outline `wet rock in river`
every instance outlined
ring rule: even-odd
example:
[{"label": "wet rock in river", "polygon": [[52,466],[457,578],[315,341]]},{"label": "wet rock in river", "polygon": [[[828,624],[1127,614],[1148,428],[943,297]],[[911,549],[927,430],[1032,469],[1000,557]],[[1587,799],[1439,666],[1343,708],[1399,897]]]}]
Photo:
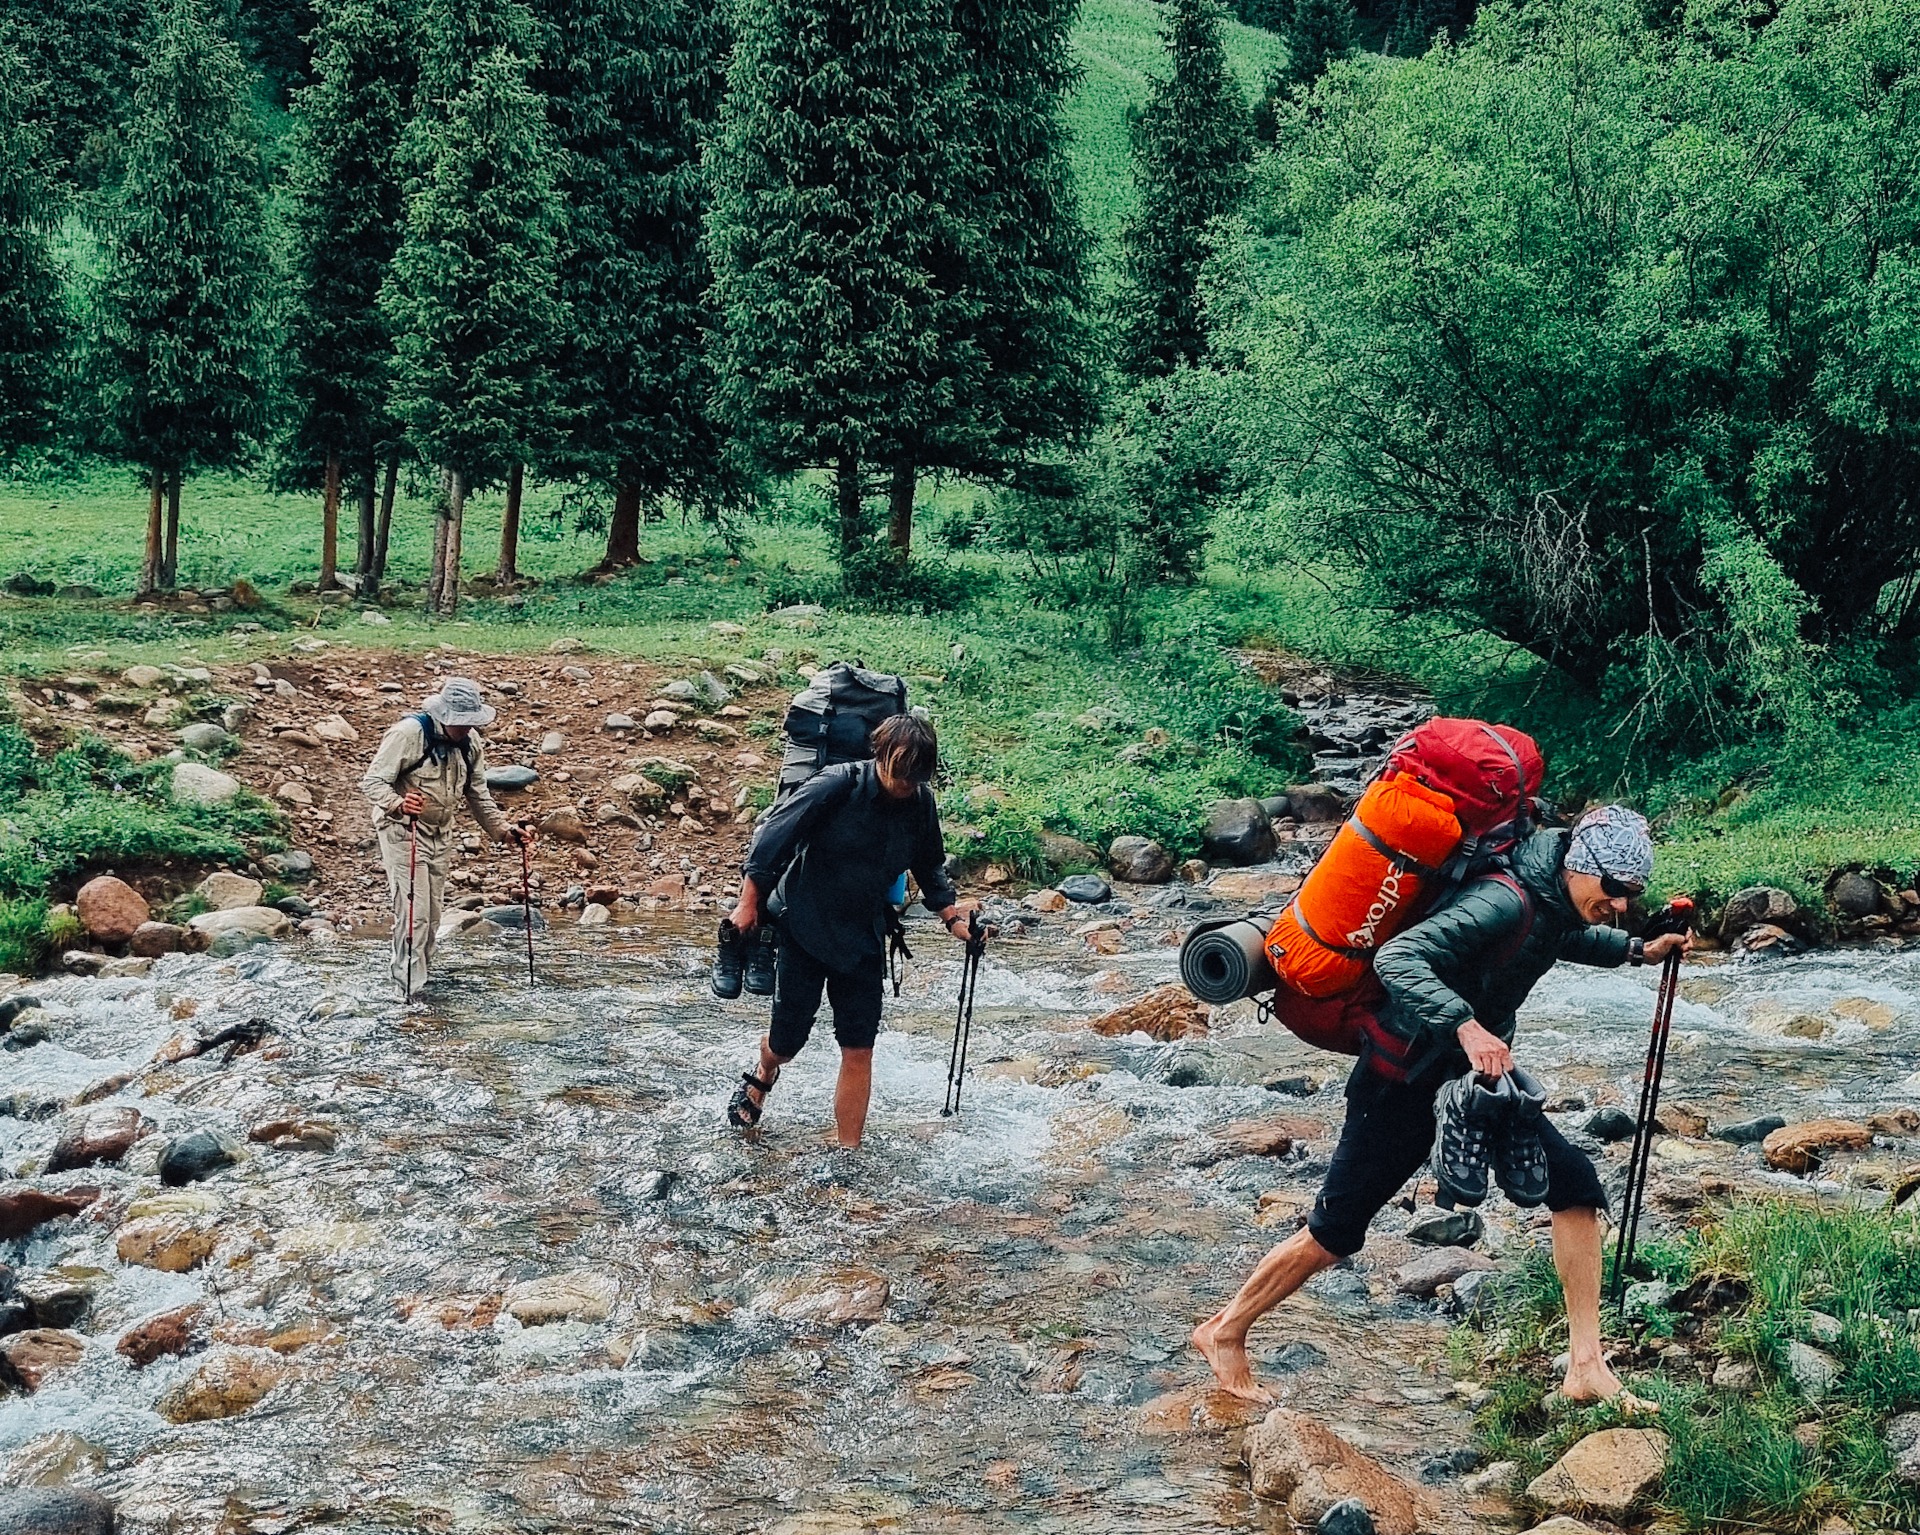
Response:
[{"label": "wet rock in river", "polygon": [[47,1172],[54,1173],[87,1166],[118,1161],[135,1141],[153,1129],[136,1108],[121,1106],[96,1106],[68,1118],[63,1125],[46,1168]]},{"label": "wet rock in river", "polygon": [[1746,929],[1734,942],[1734,948],[1746,953],[1774,953],[1781,956],[1797,954],[1805,948],[1805,944],[1794,934],[1781,926],[1763,923]]},{"label": "wet rock in river", "polygon": [[39,999],[29,995],[19,995],[0,1000],[0,1034],[10,1030],[24,1012],[43,1007]]},{"label": "wet rock in river", "polygon": [[619,1293],[618,1281],[609,1275],[583,1270],[527,1281],[513,1286],[505,1294],[504,1309],[524,1326],[537,1326],[565,1320],[602,1321],[609,1316]]},{"label": "wet rock in river", "polygon": [[816,1276],[802,1276],[776,1285],[756,1299],[755,1308],[790,1322],[837,1326],[850,1323],[868,1323],[882,1321],[891,1295],[891,1283],[885,1276],[863,1268],[851,1267]]},{"label": "wet rock in river", "polygon": [[1789,893],[1774,887],[1754,886],[1737,891],[1729,900],[1722,915],[1720,934],[1722,941],[1731,941],[1754,927],[1764,925],[1791,928],[1801,918],[1798,904]]},{"label": "wet rock in river", "polygon": [[10,1240],[25,1236],[47,1222],[81,1213],[100,1198],[100,1189],[91,1187],[47,1191],[17,1184],[0,1186],[0,1240]]},{"label": "wet rock in river", "polygon": [[242,1414],[258,1403],[285,1377],[288,1367],[278,1355],[264,1348],[223,1348],[213,1353],[197,1371],[162,1397],[157,1408],[169,1421],[178,1424],[222,1419]]},{"label": "wet rock in river", "polygon": [[81,1488],[38,1488],[0,1489],[0,1535],[113,1535],[117,1527],[117,1511],[112,1501],[99,1493]]},{"label": "wet rock in river", "polygon": [[1634,1116],[1619,1107],[1607,1106],[1595,1110],[1585,1122],[1583,1128],[1586,1133],[1604,1141],[1619,1141],[1629,1139],[1634,1135],[1637,1127]]},{"label": "wet rock in river", "polygon": [[1816,1169],[1834,1152],[1862,1150],[1871,1144],[1871,1135],[1866,1126],[1844,1120],[1824,1119],[1785,1126],[1768,1134],[1762,1143],[1763,1155],[1768,1165],[1778,1170],[1805,1175]]},{"label": "wet rock in river", "polygon": [[337,1144],[337,1131],[330,1125],[297,1117],[282,1117],[256,1124],[249,1129],[248,1139],[255,1143],[267,1145],[275,1149],[326,1152],[334,1150]]},{"label": "wet rock in river", "polygon": [[1480,1240],[1484,1233],[1484,1221],[1477,1210],[1445,1210],[1432,1208],[1419,1212],[1403,1232],[1408,1240],[1424,1245],[1438,1247],[1467,1247]]},{"label": "wet rock in river", "polygon": [[[50,1031],[43,1023],[30,1022],[13,1027],[0,1036],[0,1049],[16,1053],[47,1042],[51,1037]],[[127,963],[122,961],[114,963]]]},{"label": "wet rock in river", "polygon": [[[98,1447],[72,1431],[56,1431],[28,1440],[8,1461],[4,1475],[5,1481],[15,1488],[60,1488],[77,1479],[97,1476],[106,1469],[106,1457]],[[20,1527],[7,1524],[10,1492],[0,1490],[0,1535],[19,1535]]]},{"label": "wet rock in river", "polygon": [[213,1130],[200,1130],[169,1141],[160,1156],[158,1170],[162,1183],[173,1188],[204,1179],[240,1161],[240,1147],[229,1137]]},{"label": "wet rock in river", "polygon": [[205,1261],[218,1243],[218,1232],[211,1227],[199,1225],[175,1215],[154,1215],[133,1220],[119,1228],[115,1238],[116,1252],[122,1262],[172,1273],[187,1272]]},{"label": "wet rock in river", "polygon": [[1261,1405],[1230,1394],[1215,1386],[1188,1386],[1153,1398],[1141,1406],[1139,1430],[1145,1436],[1164,1437],[1195,1432],[1208,1433],[1242,1427],[1255,1421],[1264,1409]]},{"label": "wet rock in river", "polygon": [[1109,883],[1096,875],[1083,874],[1069,876],[1060,880],[1055,887],[1069,901],[1084,904],[1096,904],[1110,900],[1112,893]]},{"label": "wet rock in river", "polygon": [[103,875],[90,880],[81,887],[75,898],[75,913],[84,929],[102,943],[123,943],[129,941],[140,926],[148,920],[150,910],[147,901],[134,887],[116,877]]},{"label": "wet rock in river", "polygon": [[203,1308],[195,1303],[142,1319],[126,1330],[115,1345],[116,1352],[129,1360],[137,1370],[161,1358],[185,1354],[200,1346]]},{"label": "wet rock in river", "polygon": [[1476,1271],[1492,1271],[1498,1266],[1490,1257],[1464,1248],[1446,1247],[1418,1256],[1400,1267],[1395,1274],[1396,1289],[1402,1294],[1419,1299],[1431,1299],[1440,1286],[1453,1284],[1465,1274]]},{"label": "wet rock in river", "polygon": [[1116,1038],[1140,1031],[1161,1042],[1204,1036],[1207,1032],[1208,1009],[1200,1003],[1182,986],[1175,984],[1158,988],[1137,1001],[1090,1020],[1088,1027],[1098,1034]]},{"label": "wet rock in river", "polygon": [[84,1352],[84,1340],[76,1334],[59,1329],[35,1328],[0,1340],[0,1380],[26,1393],[37,1391],[51,1376],[78,1365]]},{"label": "wet rock in river", "polygon": [[1376,1535],[1376,1526],[1364,1502],[1356,1498],[1349,1498],[1333,1505],[1321,1514],[1314,1527],[1318,1535]]},{"label": "wet rock in river", "polygon": [[1203,831],[1203,854],[1213,864],[1252,865],[1272,857],[1276,844],[1272,824],[1257,799],[1217,800],[1209,807]]},{"label": "wet rock in river", "polygon": [[1287,814],[1302,825],[1336,823],[1345,819],[1347,812],[1345,798],[1329,785],[1316,783],[1294,786],[1286,790]]},{"label": "wet rock in river", "polygon": [[204,938],[216,941],[229,934],[256,935],[265,939],[276,939],[286,936],[292,929],[291,919],[282,911],[268,906],[242,906],[225,910],[205,912],[190,919],[189,928]]},{"label": "wet rock in river", "polygon": [[40,1276],[20,1284],[18,1298],[29,1310],[31,1326],[49,1329],[76,1329],[89,1315],[93,1302],[93,1290],[85,1285],[66,1283],[51,1276]]},{"label": "wet rock in river", "polygon": [[1126,882],[1142,884],[1159,884],[1167,882],[1174,873],[1174,861],[1170,853],[1154,839],[1135,836],[1123,836],[1114,839],[1108,850],[1108,866],[1114,877]]},{"label": "wet rock in river", "polygon": [[1306,1415],[1278,1407],[1248,1434],[1242,1451],[1256,1496],[1283,1503],[1295,1524],[1311,1528],[1334,1507],[1351,1499],[1363,1505],[1379,1535],[1414,1535],[1426,1527],[1432,1511],[1416,1491],[1324,1425]]},{"label": "wet rock in river", "polygon": [[1711,1130],[1711,1135],[1715,1138],[1735,1144],[1751,1144],[1764,1142],[1774,1131],[1785,1128],[1787,1121],[1781,1115],[1765,1115],[1756,1118],[1727,1124]]},{"label": "wet rock in river", "polygon": [[503,905],[486,908],[480,913],[482,919],[498,927],[519,930],[528,925],[528,917],[531,916],[531,925],[536,932],[546,928],[545,920],[538,911],[529,911],[521,905]]},{"label": "wet rock in river", "polygon": [[1625,1517],[1657,1487],[1664,1473],[1669,1449],[1668,1436],[1656,1429],[1615,1428],[1586,1436],[1526,1487],[1527,1497],[1551,1511],[1565,1513],[1590,1512],[1613,1520]]}]

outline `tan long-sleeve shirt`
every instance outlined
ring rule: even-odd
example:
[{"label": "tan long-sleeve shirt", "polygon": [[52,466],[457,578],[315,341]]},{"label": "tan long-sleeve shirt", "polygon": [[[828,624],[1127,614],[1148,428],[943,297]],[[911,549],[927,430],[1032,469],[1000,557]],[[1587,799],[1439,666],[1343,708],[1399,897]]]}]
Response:
[{"label": "tan long-sleeve shirt", "polygon": [[360,785],[373,810],[375,828],[404,819],[399,808],[408,791],[418,789],[426,803],[418,821],[425,827],[447,827],[463,798],[483,831],[495,841],[504,840],[511,823],[492,798],[485,782],[485,746],[477,731],[461,744],[438,737],[431,752],[426,733],[418,719],[409,715],[387,730]]}]

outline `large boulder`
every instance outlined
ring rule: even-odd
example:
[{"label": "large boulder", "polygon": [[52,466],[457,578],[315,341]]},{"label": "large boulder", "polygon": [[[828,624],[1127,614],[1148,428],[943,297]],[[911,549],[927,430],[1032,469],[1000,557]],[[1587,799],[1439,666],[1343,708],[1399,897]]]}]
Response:
[{"label": "large boulder", "polygon": [[57,1192],[38,1189],[22,1184],[0,1186],[0,1241],[13,1240],[28,1235],[47,1222],[79,1214],[100,1199],[100,1189],[90,1187],[65,1189]]},{"label": "large boulder", "polygon": [[1579,1441],[1526,1488],[1528,1498],[1555,1513],[1589,1512],[1613,1520],[1623,1519],[1646,1499],[1663,1477],[1670,1445],[1667,1435],[1654,1428],[1615,1428],[1592,1434]]},{"label": "large boulder", "polygon": [[1060,872],[1075,869],[1084,870],[1098,866],[1100,860],[1095,850],[1085,842],[1071,835],[1050,831],[1041,831],[1039,837],[1043,857],[1051,871]]},{"label": "large boulder", "polygon": [[228,1348],[214,1353],[194,1374],[167,1393],[158,1404],[160,1413],[175,1424],[222,1419],[248,1411],[271,1391],[286,1374],[287,1365],[276,1353],[260,1348]]},{"label": "large boulder", "polygon": [[1175,866],[1173,858],[1166,848],[1153,839],[1135,836],[1123,836],[1114,839],[1108,850],[1108,866],[1114,877],[1125,882],[1143,884],[1159,884],[1167,882],[1172,876]]},{"label": "large boulder", "polygon": [[116,1508],[112,1501],[100,1493],[80,1488],[44,1487],[38,1488],[0,1489],[0,1535],[113,1535],[118,1528]]},{"label": "large boulder", "polygon": [[1141,1031],[1160,1042],[1206,1035],[1208,1027],[1208,1009],[1181,985],[1173,984],[1158,988],[1137,1001],[1095,1018],[1088,1025],[1094,1032],[1109,1036],[1122,1036]]},{"label": "large boulder", "polygon": [[235,910],[260,905],[263,893],[262,882],[228,871],[218,871],[205,877],[193,892],[205,902],[208,910],[219,912]]},{"label": "large boulder", "polygon": [[116,1352],[129,1360],[135,1369],[141,1369],[161,1358],[185,1354],[194,1350],[199,1344],[204,1308],[198,1304],[191,1304],[146,1317],[128,1328],[115,1343]]},{"label": "large boulder", "polygon": [[36,1391],[53,1375],[78,1365],[84,1351],[84,1340],[73,1332],[52,1328],[34,1328],[0,1339],[0,1380],[28,1393]]},{"label": "large boulder", "polygon": [[1815,1170],[1834,1152],[1866,1149],[1871,1143],[1871,1133],[1865,1125],[1837,1119],[1823,1119],[1784,1126],[1767,1134],[1762,1144],[1763,1157],[1771,1168],[1797,1174],[1806,1174]]},{"label": "large boulder", "polygon": [[157,1168],[162,1183],[173,1188],[205,1179],[240,1160],[240,1148],[231,1138],[213,1130],[200,1130],[169,1141],[162,1151]]},{"label": "large boulder", "polygon": [[46,1168],[46,1172],[53,1173],[104,1163],[117,1162],[136,1141],[152,1129],[135,1107],[98,1105],[71,1116],[62,1125]]},{"label": "large boulder", "polygon": [[1880,909],[1883,901],[1883,893],[1878,883],[1870,877],[1857,871],[1847,871],[1838,875],[1829,886],[1829,897],[1836,909],[1844,915],[1858,919],[1874,916]]},{"label": "large boulder", "polygon": [[135,1219],[120,1227],[115,1236],[116,1254],[123,1263],[170,1273],[185,1273],[205,1262],[217,1244],[220,1235],[212,1226],[200,1225],[177,1215],[161,1214]]},{"label": "large boulder", "polygon": [[1243,866],[1262,862],[1272,857],[1277,846],[1271,821],[1256,799],[1215,800],[1209,807],[1203,833],[1204,855],[1210,863]]},{"label": "large boulder", "polygon": [[227,910],[207,912],[191,918],[189,925],[191,930],[209,939],[230,933],[256,934],[268,938],[280,938],[292,930],[292,920],[283,912],[275,908],[262,906],[244,906]]},{"label": "large boulder", "polygon": [[1242,1454],[1250,1470],[1253,1492],[1259,1497],[1284,1504],[1295,1525],[1311,1529],[1332,1508],[1352,1498],[1364,1506],[1379,1535],[1414,1535],[1428,1527],[1432,1513],[1419,1493],[1317,1420],[1286,1408],[1276,1408],[1246,1436]]},{"label": "large boulder", "polygon": [[538,832],[542,836],[578,845],[585,845],[588,840],[587,830],[576,809],[569,805],[562,805],[546,813],[538,824]]},{"label": "large boulder", "polygon": [[1791,930],[1799,924],[1800,910],[1794,898],[1785,891],[1774,887],[1754,886],[1740,890],[1730,898],[1722,915],[1720,934],[1722,941],[1730,942],[1751,929],[1765,925]]},{"label": "large boulder", "polygon": [[171,798],[177,803],[207,807],[214,807],[231,803],[241,792],[242,786],[239,780],[223,772],[193,761],[182,761],[174,765],[170,783]]},{"label": "large boulder", "polygon": [[152,920],[141,923],[129,939],[129,953],[136,957],[151,959],[179,951],[186,947],[188,929],[179,925]]},{"label": "large boulder", "polygon": [[1105,902],[1111,898],[1112,892],[1107,882],[1096,875],[1080,874],[1063,877],[1055,887],[1068,901],[1085,904],[1097,904]]},{"label": "large boulder", "polygon": [[142,924],[148,921],[150,910],[146,899],[130,884],[114,876],[104,875],[90,880],[80,888],[74,903],[77,917],[87,932],[100,942],[116,944],[130,941]]}]

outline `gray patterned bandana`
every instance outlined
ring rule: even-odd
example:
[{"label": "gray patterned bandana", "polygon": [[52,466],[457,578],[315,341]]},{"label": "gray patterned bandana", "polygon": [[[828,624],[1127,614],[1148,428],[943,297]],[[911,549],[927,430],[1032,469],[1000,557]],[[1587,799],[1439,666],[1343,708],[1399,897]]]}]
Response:
[{"label": "gray patterned bandana", "polygon": [[1565,868],[1595,877],[1609,877],[1618,882],[1644,888],[1650,880],[1654,869],[1654,851],[1647,819],[1639,813],[1622,805],[1607,805],[1588,812],[1577,823],[1570,834],[1565,859]]}]

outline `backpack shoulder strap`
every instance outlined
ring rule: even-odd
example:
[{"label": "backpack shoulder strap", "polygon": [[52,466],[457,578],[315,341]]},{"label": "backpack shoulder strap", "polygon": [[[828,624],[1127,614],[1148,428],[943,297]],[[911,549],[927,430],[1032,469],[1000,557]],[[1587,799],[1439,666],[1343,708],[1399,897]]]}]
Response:
[{"label": "backpack shoulder strap", "polygon": [[[416,771],[429,760],[436,757],[435,724],[431,716],[423,711],[407,716],[420,726],[426,749],[422,756],[402,769],[402,775]],[[443,737],[441,743],[447,750],[457,745],[470,774],[474,764],[474,753],[471,736],[457,744]]]},{"label": "backpack shoulder strap", "polygon": [[1510,889],[1518,898],[1522,906],[1523,916],[1517,935],[1511,939],[1501,958],[1502,963],[1510,962],[1526,945],[1534,925],[1536,908],[1533,898],[1519,879],[1509,870],[1501,868],[1490,871],[1485,877]]}]

